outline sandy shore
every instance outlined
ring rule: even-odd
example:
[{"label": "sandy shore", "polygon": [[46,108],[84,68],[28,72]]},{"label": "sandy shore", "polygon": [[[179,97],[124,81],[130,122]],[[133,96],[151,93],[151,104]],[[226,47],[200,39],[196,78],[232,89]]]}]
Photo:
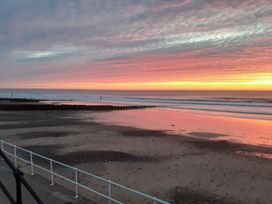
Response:
[{"label": "sandy shore", "polygon": [[[255,156],[254,152],[272,154],[272,149],[258,146],[237,144],[224,141],[209,141],[208,138],[215,136],[199,132],[193,134],[201,135],[203,139],[192,138],[187,136],[167,134],[161,131],[140,129],[113,125],[107,125],[81,119],[80,112],[74,111],[23,111],[11,112],[1,111],[0,116],[1,139],[8,141],[52,158],[69,164],[139,190],[146,193],[155,195],[173,203],[194,203],[198,204],[207,203],[246,203],[250,204],[265,203],[272,203],[272,160],[268,158],[262,158]],[[94,114],[90,110],[90,115]]]}]

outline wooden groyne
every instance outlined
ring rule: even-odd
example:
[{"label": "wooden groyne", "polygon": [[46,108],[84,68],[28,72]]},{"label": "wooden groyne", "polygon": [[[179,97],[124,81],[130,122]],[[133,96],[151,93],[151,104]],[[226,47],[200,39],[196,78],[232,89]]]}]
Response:
[{"label": "wooden groyne", "polygon": [[106,111],[123,110],[136,109],[151,108],[156,106],[136,105],[105,105],[101,104],[97,105],[70,105],[62,104],[58,105],[52,104],[39,104],[41,103],[33,104],[21,104],[15,103],[17,104],[0,104],[0,111],[26,111],[35,110],[48,111],[69,110],[73,111],[71,110],[78,111],[76,110],[84,111],[82,110],[93,111]]}]

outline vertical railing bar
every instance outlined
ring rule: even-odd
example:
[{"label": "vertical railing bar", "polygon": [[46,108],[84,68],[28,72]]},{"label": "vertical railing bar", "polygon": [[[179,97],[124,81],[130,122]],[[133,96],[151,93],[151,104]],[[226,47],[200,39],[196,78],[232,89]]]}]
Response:
[{"label": "vertical railing bar", "polygon": [[[4,145],[3,147],[4,143],[2,139],[1,142],[1,149],[4,153]],[[2,158],[1,159],[2,161]]]},{"label": "vertical railing bar", "polygon": [[22,194],[21,179],[22,174],[23,176],[22,172],[19,171],[21,170],[16,169],[16,172],[15,170],[14,174],[16,181],[16,204],[22,204]]},{"label": "vertical railing bar", "polygon": [[108,203],[111,204],[111,180],[109,180],[108,183],[108,197],[110,198]]},{"label": "vertical railing bar", "polygon": [[75,187],[75,198],[74,196],[75,199],[79,198],[78,191],[78,170],[79,169],[75,168],[75,184],[76,182]]},{"label": "vertical railing bar", "polygon": [[30,153],[30,161],[31,165],[30,163],[31,167],[31,175],[34,175],[34,171],[33,160],[33,155],[31,150]]},{"label": "vertical railing bar", "polygon": [[53,167],[53,163],[51,158],[50,161],[50,165],[51,179],[51,184],[49,185],[53,186],[54,184],[54,180]]},{"label": "vertical railing bar", "polygon": [[1,142],[1,150],[4,151],[4,143],[2,139]]},{"label": "vertical railing bar", "polygon": [[14,146],[14,162],[16,169],[17,167],[17,149],[15,144]]}]

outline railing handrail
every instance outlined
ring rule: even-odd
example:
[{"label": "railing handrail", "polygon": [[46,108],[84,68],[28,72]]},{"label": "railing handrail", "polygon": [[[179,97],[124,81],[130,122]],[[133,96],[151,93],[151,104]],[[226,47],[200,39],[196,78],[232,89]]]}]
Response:
[{"label": "railing handrail", "polygon": [[0,180],[0,187],[4,193],[7,197],[9,201],[13,204],[16,204],[16,201],[15,200],[10,193],[6,188],[2,182]]},{"label": "railing handrail", "polygon": [[[2,151],[13,157],[14,157],[15,167],[17,164],[17,159],[18,159],[27,163],[31,165],[31,174],[34,174],[33,168],[34,166],[45,171],[51,175],[51,185],[55,184],[54,183],[54,176],[61,178],[76,185],[76,194],[75,198],[79,197],[78,192],[78,186],[98,195],[105,198],[109,200],[109,204],[112,201],[116,203],[122,204],[123,203],[111,197],[111,186],[115,186],[119,188],[124,191],[128,191],[135,194],[151,200],[155,203],[168,204],[170,203],[165,201],[164,201],[155,197],[154,197],[133,189],[123,185],[107,179],[85,171],[69,165],[63,163],[47,157],[36,153],[31,151],[2,140],[0,140],[1,148]],[[87,175],[91,177],[107,183],[109,187],[109,195],[106,195],[88,187],[78,182],[77,174],[80,173]],[[75,180],[72,180],[64,176],[57,173],[52,170],[52,164],[57,164],[72,170],[74,171],[76,175]],[[33,162],[32,157],[33,155],[48,161],[50,164],[51,169],[47,169]],[[30,154],[31,161],[26,160],[20,157],[16,154],[16,149],[26,152]],[[8,145],[14,148],[14,153],[9,152],[4,149],[4,144]]]}]

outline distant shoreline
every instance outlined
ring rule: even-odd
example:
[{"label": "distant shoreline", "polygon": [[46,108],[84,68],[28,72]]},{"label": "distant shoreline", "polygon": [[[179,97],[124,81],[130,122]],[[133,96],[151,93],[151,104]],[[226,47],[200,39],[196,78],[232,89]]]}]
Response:
[{"label": "distant shoreline", "polygon": [[0,111],[18,111],[39,110],[45,111],[56,110],[78,110],[99,111],[108,111],[121,110],[136,109],[151,108],[155,106],[139,105],[110,105],[98,104],[90,105],[60,104],[44,104],[39,102],[44,101],[50,101],[48,100],[30,99],[22,98],[18,99],[8,98],[0,98]]}]

